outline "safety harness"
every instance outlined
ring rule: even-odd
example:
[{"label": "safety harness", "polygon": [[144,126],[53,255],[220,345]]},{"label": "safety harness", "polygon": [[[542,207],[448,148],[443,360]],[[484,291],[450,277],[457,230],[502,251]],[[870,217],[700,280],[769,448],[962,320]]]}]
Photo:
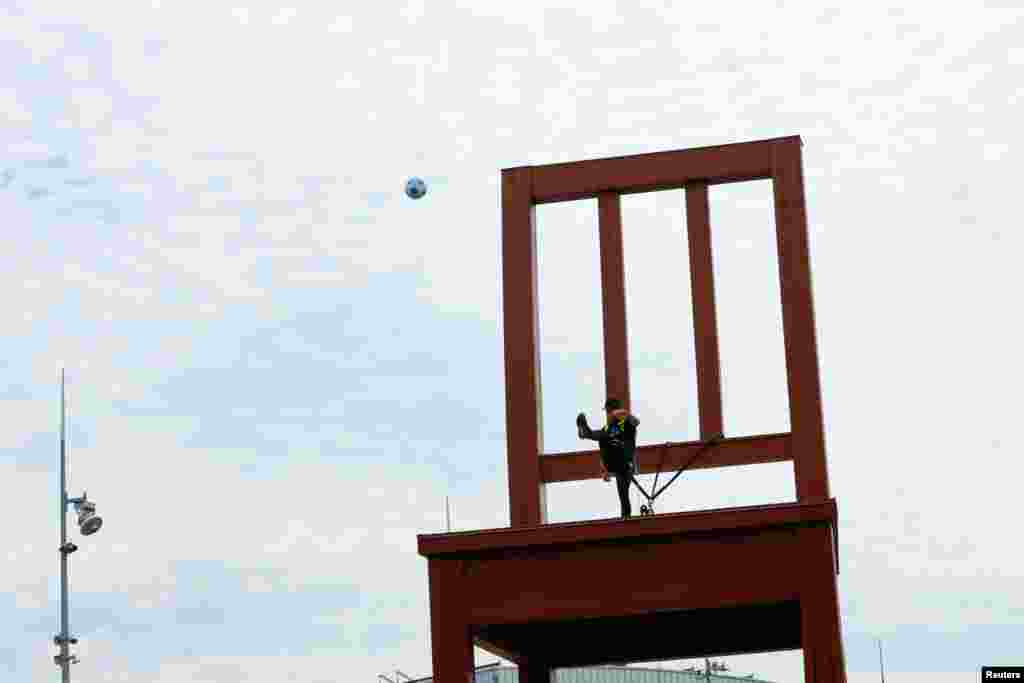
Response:
[{"label": "safety harness", "polygon": [[660,474],[668,448],[674,444],[667,442],[662,446],[662,451],[650,494],[637,479],[635,475],[631,476],[632,481],[637,487],[647,500],[647,504],[640,506],[641,515],[654,515],[654,501],[688,468],[702,455],[724,439],[723,433],[718,433],[703,441],[697,451],[690,458],[675,474],[672,478],[659,489],[657,485]]}]

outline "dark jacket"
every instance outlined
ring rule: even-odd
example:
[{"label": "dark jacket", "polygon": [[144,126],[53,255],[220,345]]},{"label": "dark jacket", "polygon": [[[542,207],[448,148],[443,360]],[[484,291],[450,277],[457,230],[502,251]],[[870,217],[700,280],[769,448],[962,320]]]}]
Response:
[{"label": "dark jacket", "polygon": [[583,438],[598,441],[602,459],[606,468],[610,472],[618,472],[623,470],[625,466],[633,467],[637,430],[639,421],[634,415],[627,415],[598,430],[591,430],[587,427],[580,430]]}]

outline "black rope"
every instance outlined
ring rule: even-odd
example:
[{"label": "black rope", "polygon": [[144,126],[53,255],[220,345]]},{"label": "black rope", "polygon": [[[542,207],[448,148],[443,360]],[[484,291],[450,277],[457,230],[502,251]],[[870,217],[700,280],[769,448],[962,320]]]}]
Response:
[{"label": "black rope", "polygon": [[662,456],[656,473],[654,485],[652,488],[653,493],[649,494],[636,478],[635,474],[632,478],[633,483],[637,486],[647,499],[649,503],[653,503],[655,499],[659,496],[688,468],[702,455],[712,447],[724,439],[724,435],[720,433],[714,435],[704,442],[694,455],[678,470],[672,478],[659,489],[657,489],[657,480],[663,465],[665,454],[670,443],[664,444],[662,452]]},{"label": "black rope", "polygon": [[648,501],[652,500],[651,496],[646,490],[640,482],[636,479],[636,475],[632,475],[632,481],[643,494]]},{"label": "black rope", "polygon": [[669,444],[671,443],[667,443],[662,446],[661,453],[661,458],[659,459],[659,463],[652,486],[652,491],[657,490],[657,485],[661,470],[664,463],[665,456],[667,452]]}]

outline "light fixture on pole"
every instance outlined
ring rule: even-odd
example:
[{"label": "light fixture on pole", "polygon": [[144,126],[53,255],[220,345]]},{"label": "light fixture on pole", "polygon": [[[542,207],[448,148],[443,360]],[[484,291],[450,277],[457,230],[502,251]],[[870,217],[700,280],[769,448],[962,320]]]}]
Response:
[{"label": "light fixture on pole", "polygon": [[96,507],[94,502],[87,500],[87,495],[83,492],[82,498],[69,499],[68,502],[74,505],[78,518],[78,524],[82,535],[92,535],[102,527],[102,518],[95,514]]},{"label": "light fixture on pole", "polygon": [[102,526],[102,518],[96,515],[96,507],[93,501],[88,500],[85,491],[80,498],[69,498],[67,494],[65,382],[63,369],[61,375],[60,471],[60,518],[61,544],[59,548],[61,576],[61,631],[52,639],[61,651],[54,658],[54,663],[62,669],[62,683],[70,683],[70,665],[80,661],[77,657],[69,652],[69,646],[77,644],[78,640],[70,635],[68,621],[68,556],[79,548],[67,538],[67,521],[68,505],[73,505],[78,516],[78,526],[83,536],[88,536],[97,532]]}]

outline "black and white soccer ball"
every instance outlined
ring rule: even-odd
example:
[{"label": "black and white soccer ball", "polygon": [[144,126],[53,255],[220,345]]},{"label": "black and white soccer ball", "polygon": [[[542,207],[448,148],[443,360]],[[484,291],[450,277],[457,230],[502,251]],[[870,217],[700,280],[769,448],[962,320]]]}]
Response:
[{"label": "black and white soccer ball", "polygon": [[412,199],[420,199],[426,194],[427,190],[426,183],[421,178],[413,177],[408,180],[405,185],[405,194]]}]

